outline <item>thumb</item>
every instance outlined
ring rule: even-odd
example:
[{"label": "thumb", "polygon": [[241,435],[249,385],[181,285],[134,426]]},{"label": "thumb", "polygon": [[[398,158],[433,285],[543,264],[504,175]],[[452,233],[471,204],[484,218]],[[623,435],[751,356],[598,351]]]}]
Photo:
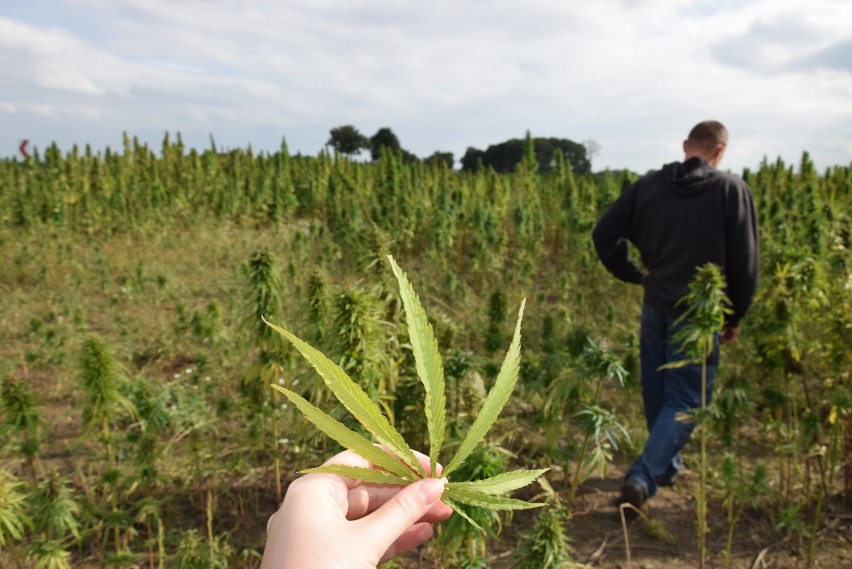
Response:
[{"label": "thumb", "polygon": [[425,478],[409,485],[402,489],[392,498],[371,514],[361,519],[359,523],[362,527],[364,538],[378,551],[384,552],[392,546],[400,536],[420,520],[440,498],[443,492],[445,479]]}]

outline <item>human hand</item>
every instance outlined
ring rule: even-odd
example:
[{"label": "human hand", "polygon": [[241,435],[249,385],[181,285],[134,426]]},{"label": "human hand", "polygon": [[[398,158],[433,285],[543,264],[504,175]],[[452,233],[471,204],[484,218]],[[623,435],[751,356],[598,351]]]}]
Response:
[{"label": "human hand", "polygon": [[[440,501],[446,479],[427,478],[405,486],[377,485],[337,475],[322,473],[310,473],[290,483],[280,509],[268,520],[267,539],[261,569],[373,569],[379,564],[422,544],[433,536],[433,523],[446,520],[453,511]],[[373,467],[370,463],[352,451],[344,451],[324,463],[364,467]],[[425,470],[429,472],[429,457],[416,453]]]},{"label": "human hand", "polygon": [[732,342],[736,340],[739,335],[739,326],[732,326],[725,324],[722,331],[721,342],[723,344],[727,344]]}]

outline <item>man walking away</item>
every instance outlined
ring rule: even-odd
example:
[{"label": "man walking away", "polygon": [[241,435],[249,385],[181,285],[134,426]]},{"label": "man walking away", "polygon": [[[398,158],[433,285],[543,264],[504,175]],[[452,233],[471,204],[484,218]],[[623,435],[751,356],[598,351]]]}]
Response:
[{"label": "man walking away", "polygon": [[[619,501],[639,508],[662,486],[672,485],[681,467],[681,451],[694,427],[694,421],[681,421],[681,415],[701,406],[701,365],[693,363],[682,367],[660,370],[661,366],[686,358],[673,343],[674,323],[682,309],[675,303],[688,292],[688,286],[698,267],[711,261],[723,270],[733,310],[727,317],[721,339],[722,343],[733,341],[739,333],[739,324],[752,302],[757,282],[758,260],[758,234],[752,196],[747,184],[739,178],[716,169],[724,154],[728,140],[727,129],[718,121],[704,121],[695,126],[683,144],[684,161],[671,163],[645,176],[626,189],[600,219],[593,232],[594,245],[603,264],[616,278],[644,286],[640,343],[642,393],[649,437],[641,455],[627,473]],[[719,357],[718,342],[707,362],[707,399],[709,403]],[[628,240],[638,249],[644,269],[628,255]]]}]

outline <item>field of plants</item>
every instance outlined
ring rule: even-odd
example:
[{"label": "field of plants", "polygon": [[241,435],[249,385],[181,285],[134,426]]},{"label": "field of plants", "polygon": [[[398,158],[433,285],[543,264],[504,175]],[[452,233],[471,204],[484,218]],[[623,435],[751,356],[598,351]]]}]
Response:
[{"label": "field of plants", "polygon": [[307,361],[260,317],[286,328],[329,356],[366,391],[411,446],[427,453],[430,437],[404,311],[388,254],[405,270],[436,333],[447,385],[445,456],[452,456],[480,410],[512,339],[518,306],[525,300],[519,382],[495,426],[453,476],[453,481],[476,480],[509,470],[550,468],[540,480],[514,495],[549,506],[510,514],[465,507],[482,532],[457,514],[441,525],[433,542],[391,565],[405,568],[698,567],[697,499],[705,485],[708,517],[707,558],[710,567],[851,567],[852,523],[852,164],[817,172],[806,153],[796,165],[765,161],[743,175],[753,190],[760,223],[761,273],[758,295],[735,344],[724,347],[714,401],[699,425],[707,437],[706,483],[701,483],[696,436],[686,449],[686,471],[674,488],[661,490],[646,515],[623,527],[614,500],[625,468],[641,450],[645,437],[638,373],[638,319],[642,291],[611,278],[595,256],[590,231],[601,213],[637,175],[629,173],[576,174],[559,153],[543,175],[531,150],[513,173],[451,171],[445,165],[406,161],[391,151],[366,164],[339,155],[293,156],[284,143],[275,153],[189,149],[167,135],[160,149],[126,138],[121,150],[44,150],[27,159],[0,163],[0,568],[258,568],[268,519],[299,470],[319,465],[340,448],[310,423],[271,383],[298,394],[352,428],[359,429]]}]

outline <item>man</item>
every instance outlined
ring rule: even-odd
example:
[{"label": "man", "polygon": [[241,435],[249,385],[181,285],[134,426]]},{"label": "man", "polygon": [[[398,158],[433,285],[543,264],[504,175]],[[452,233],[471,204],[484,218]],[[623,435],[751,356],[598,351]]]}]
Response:
[{"label": "man", "polygon": [[[742,179],[716,169],[724,154],[728,140],[727,129],[718,121],[705,121],[695,126],[683,144],[684,162],[675,162],[645,176],[627,189],[600,219],[593,233],[596,250],[605,267],[618,279],[644,286],[640,344],[642,391],[649,436],[642,454],[627,473],[618,503],[629,503],[639,509],[662,486],[672,485],[681,467],[681,451],[694,427],[694,422],[682,420],[681,414],[701,406],[701,364],[692,364],[672,369],[659,370],[666,363],[685,359],[672,341],[674,323],[683,308],[675,305],[688,291],[688,286],[697,268],[709,262],[717,265],[724,271],[732,312],[728,315],[721,337],[721,343],[733,341],[739,333],[739,322],[749,308],[756,288],[758,265],[758,233],[751,191]],[[707,399],[709,403],[718,362],[718,342],[707,362]],[[628,240],[638,248],[644,269],[628,256]]]}]

